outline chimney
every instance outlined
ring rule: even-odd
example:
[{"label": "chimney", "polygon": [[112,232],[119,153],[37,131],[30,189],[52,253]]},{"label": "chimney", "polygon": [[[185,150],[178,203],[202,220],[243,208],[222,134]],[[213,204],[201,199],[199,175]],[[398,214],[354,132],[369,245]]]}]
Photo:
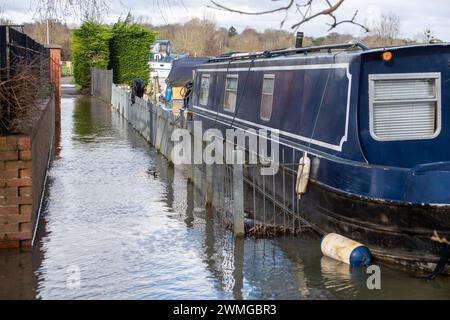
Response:
[{"label": "chimney", "polygon": [[303,46],[304,33],[302,32],[297,32],[296,37],[295,49],[296,48],[302,48]]}]

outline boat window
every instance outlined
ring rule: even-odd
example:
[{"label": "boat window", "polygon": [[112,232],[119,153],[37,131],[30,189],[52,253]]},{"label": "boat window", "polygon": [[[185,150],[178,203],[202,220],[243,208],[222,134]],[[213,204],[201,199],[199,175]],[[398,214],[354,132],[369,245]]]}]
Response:
[{"label": "boat window", "polygon": [[200,90],[199,100],[199,104],[203,106],[207,106],[208,102],[209,93],[210,81],[210,75],[204,74],[205,75],[201,75]]},{"label": "boat window", "polygon": [[224,109],[225,111],[234,112],[235,110],[237,97],[238,79],[238,75],[227,75],[226,80],[225,88],[224,105]]},{"label": "boat window", "polygon": [[273,75],[264,75],[262,91],[261,105],[260,110],[260,118],[265,121],[270,121],[272,113],[273,99],[274,88],[275,76]]},{"label": "boat window", "polygon": [[370,133],[375,140],[382,141],[417,140],[418,139],[430,139],[438,136],[441,130],[441,77],[440,73],[424,73],[420,74],[401,74],[369,75],[369,82]]}]

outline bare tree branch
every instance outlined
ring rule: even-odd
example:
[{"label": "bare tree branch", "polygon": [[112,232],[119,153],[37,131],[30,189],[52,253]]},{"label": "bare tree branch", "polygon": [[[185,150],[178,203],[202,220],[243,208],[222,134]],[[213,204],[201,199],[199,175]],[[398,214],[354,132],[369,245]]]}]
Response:
[{"label": "bare tree branch", "polygon": [[302,25],[320,16],[325,15],[329,15],[333,17],[333,13],[343,4],[345,0],[338,0],[334,5],[329,2],[331,1],[326,0],[326,2],[329,7],[313,14],[312,13],[312,6],[314,1],[313,0],[309,0],[307,4],[306,5],[308,9],[306,9],[310,12],[309,16],[304,16],[303,20],[295,24],[290,28],[295,29],[297,29]]},{"label": "bare tree branch", "polygon": [[5,10],[3,5],[0,5],[0,25],[8,25],[12,23],[12,21],[5,16]]},{"label": "bare tree branch", "polygon": [[[208,5],[207,7],[236,13],[248,15],[262,15],[279,12],[280,11],[284,11],[288,10],[294,6],[295,0],[289,0],[289,2],[286,6],[273,9],[266,11],[253,12],[249,12],[233,9],[229,7],[224,6],[213,0],[209,1],[215,6],[212,6]],[[271,0],[274,1],[278,1],[276,0]]]},{"label": "bare tree branch", "polygon": [[[69,15],[81,16],[83,18],[90,18],[99,19],[106,14],[111,4],[115,1],[122,5],[123,8],[129,8],[126,4],[126,0],[33,0],[33,7],[36,13],[40,18],[62,20]],[[173,6],[181,7],[187,10],[183,0],[153,0],[153,5],[159,12],[163,20],[167,23],[167,19],[168,11],[172,10]]]},{"label": "bare tree branch", "polygon": [[401,22],[399,16],[391,12],[392,13],[382,14],[378,20],[371,23],[370,27],[371,31],[371,35],[376,38],[379,46],[391,46],[396,44],[400,35],[400,30]]},{"label": "bare tree branch", "polygon": [[[320,3],[322,5],[320,9],[315,8],[319,5],[319,0],[288,0],[288,2],[285,6],[281,6],[268,10],[256,12],[249,12],[228,7],[221,4],[216,0],[210,0],[211,4],[207,6],[211,8],[246,15],[262,15],[271,14],[279,12],[285,12],[285,18],[279,23],[283,26],[287,18],[288,11],[296,11],[301,16],[301,20],[292,25],[290,28],[296,30],[302,25],[321,16],[328,16],[333,22],[328,24],[331,30],[342,24],[352,24],[362,28],[367,32],[370,30],[362,24],[357,22],[356,19],[358,12],[357,10],[351,19],[338,20],[335,14],[341,7],[346,0],[321,0]],[[270,1],[277,2],[281,0],[272,0]]]},{"label": "bare tree branch", "polygon": [[339,25],[348,23],[356,25],[365,30],[366,33],[370,32],[370,29],[364,25],[355,21],[359,11],[357,10],[352,18],[348,20],[342,20],[338,22],[338,21],[335,15],[334,14],[330,14],[331,18],[333,19],[333,23],[329,24],[331,23],[328,24],[330,27],[328,31],[330,31],[334,29]]},{"label": "bare tree branch", "polygon": [[33,6],[36,12],[41,18],[50,19],[59,19],[71,14],[79,15],[83,17],[94,18],[98,18],[104,15],[107,11],[112,0],[33,0]]}]

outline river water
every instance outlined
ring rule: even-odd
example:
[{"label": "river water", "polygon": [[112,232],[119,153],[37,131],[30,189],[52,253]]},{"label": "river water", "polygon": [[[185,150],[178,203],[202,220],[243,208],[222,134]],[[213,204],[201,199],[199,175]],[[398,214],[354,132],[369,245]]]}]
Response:
[{"label": "river water", "polygon": [[105,104],[93,98],[81,96],[64,96],[62,103],[62,130],[56,158],[50,171],[45,201],[34,249],[26,251],[8,250],[0,251],[0,299],[258,299],[450,299],[450,278],[429,281],[381,266],[381,290],[369,290],[367,286],[368,275],[363,269],[349,270],[348,266],[323,257],[320,251],[320,237],[309,233],[294,238],[270,239],[247,238],[238,241],[218,222],[213,213],[205,209],[203,197],[187,180],[180,169],[174,168],[123,120]]}]

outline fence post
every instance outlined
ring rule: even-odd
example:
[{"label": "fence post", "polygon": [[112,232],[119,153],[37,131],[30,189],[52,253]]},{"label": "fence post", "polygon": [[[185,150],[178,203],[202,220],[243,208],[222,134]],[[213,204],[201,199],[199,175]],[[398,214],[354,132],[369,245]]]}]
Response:
[{"label": "fence post", "polygon": [[203,187],[202,189],[203,181],[203,176],[202,171],[200,165],[198,165],[192,164],[192,173],[193,177],[192,181],[195,188],[202,193]]},{"label": "fence post", "polygon": [[234,241],[234,250],[233,255],[234,267],[233,276],[235,280],[235,283],[233,288],[233,292],[234,298],[238,300],[242,300],[242,292],[244,284],[244,260],[245,254],[244,256],[245,239],[241,238],[235,238]]},{"label": "fence post", "polygon": [[5,26],[0,26],[0,80],[2,81],[8,78],[7,71],[8,71],[7,64],[7,34],[6,36],[7,31],[7,27]]},{"label": "fence post", "polygon": [[93,67],[91,70],[91,96],[95,96],[103,101],[108,104],[111,104],[112,100],[113,75],[113,70],[101,69]]},{"label": "fence post", "polygon": [[213,195],[214,197],[213,188],[213,172],[214,174],[213,167],[215,166],[211,165],[205,165],[206,176],[205,197],[206,205],[211,206],[213,203]]},{"label": "fence post", "polygon": [[107,79],[106,84],[107,94],[106,98],[108,105],[111,101],[112,97],[112,93],[113,75],[113,71],[112,69],[107,72]]},{"label": "fence post", "polygon": [[148,122],[149,138],[149,142],[153,145],[154,145],[154,141],[153,132],[154,128],[153,127],[153,110],[152,105],[150,101],[147,101],[147,106],[149,115],[148,116]]},{"label": "fence post", "polygon": [[233,164],[232,169],[233,167],[233,208],[234,228],[234,232],[235,236],[245,236],[244,215],[244,199],[243,176],[243,164]]},{"label": "fence post", "polygon": [[221,164],[215,164],[214,166],[213,177],[213,202],[212,204],[214,208],[219,209],[223,209],[224,189],[224,182],[225,176],[224,169],[225,165]]}]

